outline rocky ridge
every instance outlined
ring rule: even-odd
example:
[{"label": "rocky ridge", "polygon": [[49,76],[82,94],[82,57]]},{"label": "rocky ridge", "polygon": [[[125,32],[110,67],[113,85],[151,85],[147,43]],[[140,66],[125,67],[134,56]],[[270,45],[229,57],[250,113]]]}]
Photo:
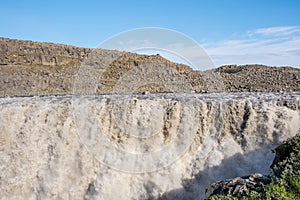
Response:
[{"label": "rocky ridge", "polygon": [[[0,38],[0,96],[29,95],[68,94],[74,94],[74,84],[78,78],[82,78],[84,74],[78,73],[84,70],[97,69],[94,74],[90,76],[97,79],[92,92],[96,94],[103,94],[118,93],[115,89],[120,84],[119,81],[125,76],[137,77],[132,82],[136,81],[142,83],[145,78],[143,70],[147,69],[147,65],[158,67],[151,71],[152,72],[159,68],[160,72],[152,73],[148,73],[149,82],[139,86],[134,93],[178,92],[175,90],[163,84],[167,82],[172,86],[172,79],[174,79],[174,74],[185,82],[189,86],[183,91],[200,93],[207,92],[247,92],[288,91],[300,91],[300,69],[289,67],[270,67],[259,65],[248,65],[244,66],[228,65],[202,72],[194,70],[188,66],[181,64],[171,62],[164,58],[158,55],[140,55],[131,53],[100,49],[81,48],[67,45],[16,40]],[[88,79],[92,77],[85,77]]]},{"label": "rocky ridge", "polygon": [[232,92],[244,92],[246,91],[255,92],[259,91],[262,92],[291,91],[296,91],[300,89],[300,70],[296,68],[288,67],[270,67],[262,65],[245,65],[243,66],[233,65],[220,66],[216,71],[220,73],[224,82],[226,86],[226,90]]},{"label": "rocky ridge", "polygon": [[[170,71],[178,74],[186,79],[192,89],[198,92],[204,92],[205,88],[202,77],[199,72],[193,70],[189,67],[185,65],[171,62],[164,58],[158,55],[141,55],[125,52],[121,52],[113,50],[95,49],[81,48],[65,45],[49,43],[43,43],[27,41],[13,40],[4,38],[0,38],[0,85],[1,96],[28,95],[66,94],[74,94],[74,83],[83,69],[92,70],[100,67],[101,71],[88,78],[98,78],[93,93],[102,94],[113,93],[113,89],[120,77],[137,66],[152,65],[161,65]],[[142,90],[136,92],[143,92],[147,90],[151,92],[170,92],[170,89],[161,86],[147,85]],[[169,79],[171,76],[170,73],[162,76],[164,80]]]}]

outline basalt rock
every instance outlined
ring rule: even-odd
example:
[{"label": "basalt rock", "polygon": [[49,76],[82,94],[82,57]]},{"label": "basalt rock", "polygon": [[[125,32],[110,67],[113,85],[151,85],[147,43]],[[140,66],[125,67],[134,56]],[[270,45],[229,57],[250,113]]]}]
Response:
[{"label": "basalt rock", "polygon": [[254,174],[247,176],[239,177],[232,179],[224,180],[216,182],[209,186],[206,190],[206,198],[209,198],[210,196],[217,195],[231,195],[239,198],[249,194],[252,191],[261,192],[263,186],[271,183],[271,179],[270,176],[268,176],[260,174]]}]

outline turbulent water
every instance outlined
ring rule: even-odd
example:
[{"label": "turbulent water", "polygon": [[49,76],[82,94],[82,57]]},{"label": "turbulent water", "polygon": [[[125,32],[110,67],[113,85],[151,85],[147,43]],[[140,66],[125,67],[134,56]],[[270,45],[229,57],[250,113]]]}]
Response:
[{"label": "turbulent water", "polygon": [[250,174],[256,172],[269,174],[269,168],[274,156],[270,150],[284,140],[295,135],[300,127],[300,93],[260,93],[178,94],[134,95],[70,96],[0,98],[0,196],[4,199],[157,199],[203,199],[206,186],[217,180]]}]

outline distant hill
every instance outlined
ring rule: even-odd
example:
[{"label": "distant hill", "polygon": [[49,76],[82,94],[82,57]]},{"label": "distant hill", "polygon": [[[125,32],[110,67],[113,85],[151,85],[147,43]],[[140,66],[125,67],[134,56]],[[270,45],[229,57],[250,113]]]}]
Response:
[{"label": "distant hill", "polygon": [[[119,93],[116,89],[126,80],[126,84],[140,84],[131,93],[141,93],[148,92],[152,93],[161,92],[177,92],[177,87],[187,92],[221,92],[225,91],[232,92],[249,91],[253,92],[264,91],[300,91],[300,69],[289,67],[271,67],[259,65],[247,65],[243,66],[231,65],[222,66],[218,68],[202,72],[194,70],[189,66],[172,62],[158,55],[143,55],[113,50],[83,48],[60,44],[45,43],[0,38],[0,95],[36,95],[59,94],[72,94],[77,92],[74,88],[74,82],[78,82],[78,78],[84,79],[81,72],[86,73],[90,68],[94,69],[93,74],[85,79],[97,78],[97,83],[94,87],[94,93],[100,94]],[[151,68],[152,72],[144,71],[147,66],[156,66],[156,68]],[[147,75],[147,81],[142,84]],[[189,87],[181,86],[185,84]]]}]

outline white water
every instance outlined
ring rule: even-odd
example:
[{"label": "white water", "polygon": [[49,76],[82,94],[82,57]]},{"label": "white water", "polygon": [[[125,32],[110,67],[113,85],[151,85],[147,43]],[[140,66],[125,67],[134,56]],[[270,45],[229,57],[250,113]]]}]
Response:
[{"label": "white water", "polygon": [[256,172],[269,174],[269,168],[274,156],[270,150],[284,140],[296,134],[300,125],[299,105],[300,107],[300,93],[239,93],[229,94],[221,93],[203,95],[197,94],[181,95],[177,94],[143,95],[130,96],[114,95],[101,96],[31,97],[1,98],[0,103],[0,195],[3,199],[84,199],[156,199],[162,197],[166,199],[200,199],[204,197],[204,190],[207,185],[217,180],[250,174]]}]

